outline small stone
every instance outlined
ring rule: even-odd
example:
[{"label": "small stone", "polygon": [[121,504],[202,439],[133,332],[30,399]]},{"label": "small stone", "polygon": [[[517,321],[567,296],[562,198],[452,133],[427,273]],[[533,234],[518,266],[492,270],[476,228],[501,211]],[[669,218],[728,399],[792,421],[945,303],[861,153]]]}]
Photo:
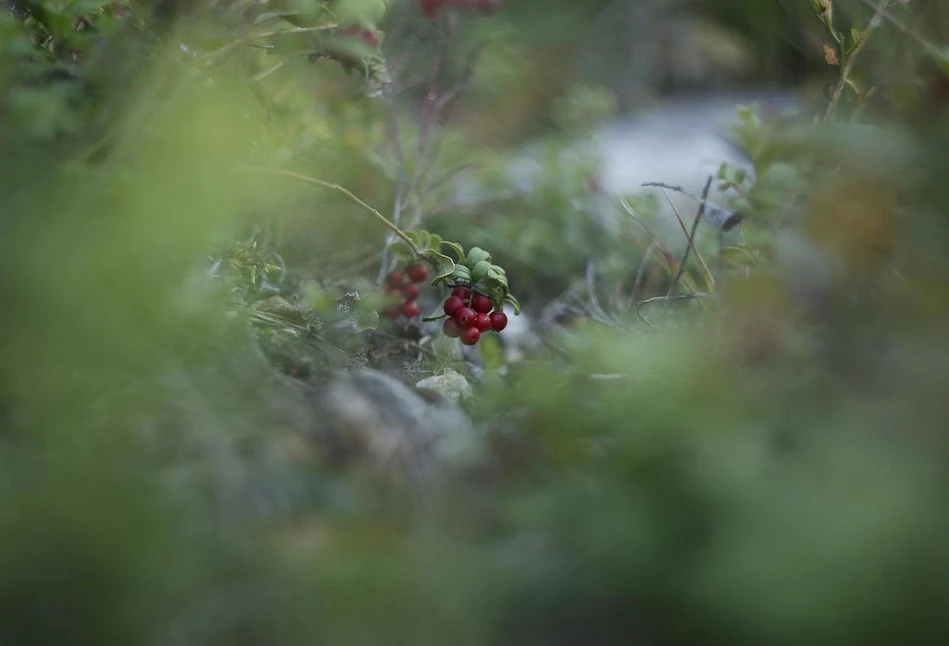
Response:
[{"label": "small stone", "polygon": [[415,386],[416,389],[430,391],[437,393],[453,404],[457,404],[471,397],[473,393],[470,384],[466,378],[454,370],[446,370],[445,372],[419,381]]}]

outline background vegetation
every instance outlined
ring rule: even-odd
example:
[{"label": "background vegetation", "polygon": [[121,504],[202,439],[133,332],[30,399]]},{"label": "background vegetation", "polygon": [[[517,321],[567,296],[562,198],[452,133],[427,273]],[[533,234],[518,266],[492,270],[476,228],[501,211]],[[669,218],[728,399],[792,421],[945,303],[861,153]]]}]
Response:
[{"label": "background vegetation", "polygon": [[[451,11],[430,22],[410,0],[140,2],[12,0],[0,11],[0,366],[0,643],[7,644],[527,644],[841,644],[946,643],[949,582],[945,373],[949,367],[947,267],[949,19],[941,4],[907,1],[509,2],[495,15]],[[440,483],[431,505],[400,502],[401,483],[379,484],[333,462],[311,437],[321,412],[308,403],[339,370],[370,365],[409,381],[452,367],[475,381],[475,397],[465,404],[488,451],[480,466]],[[713,211],[673,215],[662,201],[599,190],[597,158],[563,154],[607,117],[637,113],[666,94],[765,83],[793,84],[804,98],[796,116],[742,110],[735,133],[753,172],[725,166],[711,183],[742,223],[720,234]],[[533,323],[536,341],[513,360],[503,333],[468,354],[429,326],[390,324],[376,316],[387,231],[366,205],[405,228],[492,250]],[[543,149],[541,177],[525,192],[507,162],[527,141]],[[352,25],[382,32],[380,49],[342,32]],[[431,312],[440,301],[432,288],[422,300]]]}]

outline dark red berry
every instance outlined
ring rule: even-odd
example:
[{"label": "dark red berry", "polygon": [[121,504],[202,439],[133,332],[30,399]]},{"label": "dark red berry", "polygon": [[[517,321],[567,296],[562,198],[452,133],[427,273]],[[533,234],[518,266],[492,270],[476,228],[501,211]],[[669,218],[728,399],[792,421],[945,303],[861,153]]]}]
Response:
[{"label": "dark red berry", "polygon": [[467,301],[472,291],[468,287],[462,286],[458,286],[453,289],[452,295],[459,298],[463,301]]},{"label": "dark red berry", "polygon": [[378,47],[380,45],[380,41],[378,33],[370,30],[362,30],[361,35],[362,39],[369,45],[374,48]]},{"label": "dark red berry", "polygon": [[451,318],[447,318],[443,325],[443,330],[444,334],[450,337],[455,338],[459,337],[462,333],[462,329],[455,320]]},{"label": "dark red berry", "polygon": [[419,306],[415,301],[411,301],[403,304],[401,308],[401,313],[407,318],[413,318],[420,315],[420,310]]},{"label": "dark red berry", "polygon": [[481,336],[481,331],[476,327],[472,326],[464,329],[461,335],[461,341],[466,345],[475,345],[479,340]]},{"label": "dark red berry", "polygon": [[502,331],[507,326],[508,320],[505,313],[498,311],[491,313],[490,320],[492,329],[498,332]]},{"label": "dark red berry", "polygon": [[416,284],[411,283],[406,285],[403,289],[401,293],[406,301],[416,301],[420,294],[420,287]]},{"label": "dark red berry", "polygon": [[476,294],[472,300],[471,307],[478,313],[487,313],[491,311],[493,304],[490,298],[481,294]]},{"label": "dark red berry", "polygon": [[386,281],[389,287],[396,289],[402,289],[405,285],[405,276],[403,272],[397,271],[391,271],[387,276]]},{"label": "dark red berry", "polygon": [[421,263],[415,263],[408,267],[407,272],[409,279],[416,283],[421,283],[429,279],[430,272],[428,267]]},{"label": "dark red berry", "polygon": [[462,327],[466,328],[473,324],[476,314],[473,309],[466,307],[462,307],[456,311],[453,317]]},{"label": "dark red berry", "polygon": [[445,0],[420,0],[421,9],[424,16],[429,19],[433,19],[436,18],[443,5]]},{"label": "dark red berry", "polygon": [[391,305],[393,306],[386,307],[383,311],[383,316],[390,319],[394,320],[398,318],[401,312],[399,305]]},{"label": "dark red berry", "polygon": [[446,314],[450,316],[454,316],[464,305],[462,299],[456,296],[450,296],[445,302],[443,307]]},{"label": "dark red berry", "polygon": [[474,320],[474,324],[480,332],[485,332],[492,329],[492,323],[490,317],[485,313],[478,313]]}]

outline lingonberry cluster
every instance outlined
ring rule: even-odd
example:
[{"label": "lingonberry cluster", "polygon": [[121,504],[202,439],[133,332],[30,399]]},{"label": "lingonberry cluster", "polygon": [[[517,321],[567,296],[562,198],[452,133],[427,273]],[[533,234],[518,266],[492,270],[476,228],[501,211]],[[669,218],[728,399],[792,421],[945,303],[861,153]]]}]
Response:
[{"label": "lingonberry cluster", "polygon": [[427,18],[432,19],[436,18],[444,6],[452,6],[463,9],[475,9],[485,13],[491,13],[497,10],[503,2],[503,0],[420,0],[421,9],[423,13]]},{"label": "lingonberry cluster", "polygon": [[401,316],[410,319],[420,316],[420,308],[417,302],[421,290],[419,284],[428,280],[430,273],[429,269],[424,263],[413,263],[404,272],[396,270],[390,272],[387,276],[386,281],[389,296],[393,298],[396,302],[386,307],[382,312],[385,317],[395,320]]},{"label": "lingonberry cluster", "polygon": [[443,308],[447,317],[443,325],[443,331],[448,337],[459,338],[466,345],[475,345],[480,339],[483,333],[493,330],[500,333],[508,324],[507,316],[499,309],[492,311],[494,304],[491,298],[472,289],[464,284],[455,287],[444,303]]}]

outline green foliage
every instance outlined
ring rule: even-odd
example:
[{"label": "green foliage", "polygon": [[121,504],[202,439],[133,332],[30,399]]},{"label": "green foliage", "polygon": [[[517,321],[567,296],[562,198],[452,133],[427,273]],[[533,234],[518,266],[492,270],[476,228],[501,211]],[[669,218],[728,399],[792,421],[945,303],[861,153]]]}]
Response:
[{"label": "green foliage", "polygon": [[[122,19],[103,3],[41,2],[45,14],[0,17],[0,192],[4,197],[0,238],[0,644],[21,644],[465,644],[939,644],[949,640],[943,600],[949,592],[944,373],[949,369],[947,263],[946,111],[895,100],[876,128],[858,124],[876,113],[848,100],[825,120],[766,119],[753,109],[742,111],[737,137],[753,159],[753,173],[722,167],[717,179],[744,218],[722,247],[711,229],[677,246],[643,232],[658,205],[630,196],[628,218],[609,230],[595,214],[624,206],[591,189],[592,161],[563,159],[563,139],[545,149],[536,191],[515,193],[505,166],[448,123],[442,162],[488,161],[476,177],[501,197],[478,213],[434,208],[442,192],[423,182],[399,195],[399,170],[383,142],[385,107],[367,97],[365,77],[307,57],[327,44],[320,31],[254,37],[283,17],[335,34],[340,17],[384,21],[380,3],[217,3],[167,31],[143,12]],[[392,502],[402,483],[379,486],[324,459],[308,402],[324,376],[349,366],[375,328],[372,284],[386,233],[377,217],[404,206],[407,259],[419,252],[437,268],[436,283],[479,279],[497,301],[510,297],[508,287],[541,305],[584,278],[591,257],[601,278],[633,275],[647,244],[670,277],[679,267],[678,247],[696,244],[679,282],[650,288],[665,325],[636,307],[565,330],[544,330],[549,347],[512,366],[490,342],[472,416],[492,454],[483,469],[447,478],[414,516]],[[604,94],[582,90],[575,104],[553,110],[574,135],[609,103]],[[102,19],[100,49],[63,26],[80,9]],[[855,66],[864,87],[890,88],[860,57]],[[881,25],[865,46],[886,48],[893,31]],[[573,2],[571,12],[543,19],[566,24],[588,10]],[[914,2],[890,8],[915,25]],[[71,79],[36,81],[65,66]],[[69,61],[70,52],[88,46],[85,62]],[[922,62],[904,74],[927,81]],[[726,269],[708,274],[720,249]],[[287,169],[318,184],[286,180]],[[405,340],[417,355],[429,347]]]}]

